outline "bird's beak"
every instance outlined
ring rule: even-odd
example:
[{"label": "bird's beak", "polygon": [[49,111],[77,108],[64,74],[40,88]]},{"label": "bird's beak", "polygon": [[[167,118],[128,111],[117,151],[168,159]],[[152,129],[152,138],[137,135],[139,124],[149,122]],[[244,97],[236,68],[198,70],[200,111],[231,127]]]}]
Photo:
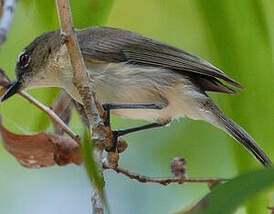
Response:
[{"label": "bird's beak", "polygon": [[21,87],[21,83],[18,81],[13,82],[12,84],[3,95],[1,98],[1,103],[4,102],[4,101],[18,92],[19,92],[19,91]]}]

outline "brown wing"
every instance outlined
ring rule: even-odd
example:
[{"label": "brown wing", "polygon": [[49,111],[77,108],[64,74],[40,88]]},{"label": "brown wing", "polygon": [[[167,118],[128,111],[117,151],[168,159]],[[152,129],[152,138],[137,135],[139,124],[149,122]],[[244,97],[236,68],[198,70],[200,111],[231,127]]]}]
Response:
[{"label": "brown wing", "polygon": [[[93,27],[78,31],[78,37],[83,55],[86,58],[100,61],[111,62],[125,62],[133,64],[140,64],[150,66],[156,66],[172,70],[183,73],[187,75],[196,74],[198,83],[199,81],[206,87],[215,89],[212,91],[219,91],[229,93],[234,93],[234,91],[225,86],[215,78],[220,78],[236,88],[243,88],[241,85],[229,77],[224,73],[206,61],[185,51],[161,42],[154,40],[133,32],[114,28],[104,27]],[[202,77],[206,77],[204,81]],[[218,89],[219,85],[222,89]]]}]

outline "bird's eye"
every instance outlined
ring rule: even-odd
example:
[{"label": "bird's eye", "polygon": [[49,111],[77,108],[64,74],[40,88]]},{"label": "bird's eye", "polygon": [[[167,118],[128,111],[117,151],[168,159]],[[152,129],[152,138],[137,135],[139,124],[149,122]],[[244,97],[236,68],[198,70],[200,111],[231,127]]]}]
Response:
[{"label": "bird's eye", "polygon": [[27,54],[22,54],[19,59],[20,64],[22,68],[26,68],[29,64],[30,63],[30,59],[31,57]]}]

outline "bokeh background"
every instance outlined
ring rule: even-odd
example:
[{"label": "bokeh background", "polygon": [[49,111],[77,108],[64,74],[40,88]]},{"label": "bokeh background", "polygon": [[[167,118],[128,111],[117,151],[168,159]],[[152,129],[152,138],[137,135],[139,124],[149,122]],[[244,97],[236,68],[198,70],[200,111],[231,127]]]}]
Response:
[{"label": "bokeh background", "polygon": [[[270,157],[274,161],[274,62],[273,58],[274,42],[274,0],[251,0],[247,1],[227,0],[140,0],[136,1],[120,0],[71,0],[75,28],[82,28],[93,25],[105,25],[132,30],[189,51],[206,59],[246,87],[239,95],[209,94],[228,115],[244,127],[257,141]],[[169,161],[176,156],[187,158],[187,174],[191,177],[222,177],[229,178],[260,167],[258,163],[237,143],[221,131],[203,122],[181,119],[173,122],[169,127],[134,134],[126,137],[130,147],[121,156],[120,166],[141,174],[152,176],[170,176]],[[15,214],[41,214],[90,213],[90,182],[84,168],[71,165],[64,167],[54,167],[43,169],[24,169],[0,144],[0,213]],[[106,170],[106,194],[110,209],[114,213],[124,214],[131,213],[170,213],[184,209],[194,204],[209,191],[206,184],[190,184],[162,186],[155,184],[142,184]],[[13,23],[7,41],[0,49],[0,67],[7,71],[10,77],[14,78],[14,65],[18,55],[27,44],[40,34],[59,27],[55,5],[55,1],[20,0],[17,6]],[[17,133],[33,134],[42,131],[52,132],[50,122],[44,114],[19,96],[16,96],[0,106],[0,112],[3,117],[4,124],[8,129]],[[237,211],[237,213],[260,214],[271,213],[265,207],[274,203],[273,194],[268,192],[258,196]],[[28,92],[44,103],[50,106],[58,95],[58,89],[32,89]],[[127,120],[112,116],[113,127],[122,128],[145,124],[141,121]],[[75,111],[70,126],[80,134],[82,127]]]}]

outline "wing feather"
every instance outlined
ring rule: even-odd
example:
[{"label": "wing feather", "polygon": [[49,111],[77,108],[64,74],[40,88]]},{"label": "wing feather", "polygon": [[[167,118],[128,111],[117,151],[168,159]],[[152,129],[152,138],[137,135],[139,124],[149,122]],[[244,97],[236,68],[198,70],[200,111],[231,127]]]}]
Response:
[{"label": "wing feather", "polygon": [[[237,88],[244,88],[241,85],[217,68],[201,58],[185,51],[164,43],[154,40],[133,32],[109,27],[93,27],[78,31],[78,38],[83,56],[86,58],[91,58],[95,60],[107,62],[125,62],[133,64],[140,64],[150,66],[156,66],[172,70],[189,74],[198,74],[199,76],[212,77],[212,78],[207,78],[207,82],[211,80],[216,83],[216,79],[212,80],[215,78],[219,78],[225,81],[229,84]],[[222,84],[220,81],[218,84]]]}]

